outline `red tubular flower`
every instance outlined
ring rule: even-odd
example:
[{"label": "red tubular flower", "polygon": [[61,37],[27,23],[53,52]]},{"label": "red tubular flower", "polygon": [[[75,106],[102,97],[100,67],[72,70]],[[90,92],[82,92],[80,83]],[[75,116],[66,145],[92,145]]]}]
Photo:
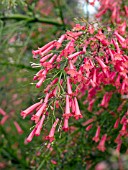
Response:
[{"label": "red tubular flower", "polygon": [[102,16],[102,15],[106,13],[106,9],[104,9],[102,10],[96,14],[97,19],[98,18]]},{"label": "red tubular flower", "polygon": [[53,68],[53,63],[55,60],[57,56],[56,54],[47,62],[42,63],[42,66],[46,68],[48,70],[52,68]]},{"label": "red tubular flower", "polygon": [[75,104],[73,99],[71,99],[71,103],[72,115],[76,114],[75,113]]},{"label": "red tubular flower", "polygon": [[121,54],[120,53],[121,51],[120,50],[118,42],[113,39],[112,40],[112,41],[116,49],[117,53]]},{"label": "red tubular flower", "polygon": [[33,50],[32,52],[34,56],[43,52],[44,51],[56,42],[56,40],[54,40],[50,42],[42,47],[35,51]]},{"label": "red tubular flower", "polygon": [[121,118],[118,118],[115,123],[114,125],[114,129],[117,129],[119,125],[120,119]]},{"label": "red tubular flower", "polygon": [[56,41],[55,45],[57,50],[58,49],[60,48],[62,43],[66,37],[66,34],[65,34],[61,35],[61,37],[57,40],[59,41]]},{"label": "red tubular flower", "polygon": [[58,78],[55,78],[44,90],[45,93],[49,93],[48,92],[53,85],[54,85],[58,82]]},{"label": "red tubular flower", "polygon": [[26,140],[27,142],[31,142],[34,136],[36,131],[36,126],[29,135]]},{"label": "red tubular flower", "polygon": [[76,120],[83,117],[81,116],[83,115],[81,115],[78,103],[76,96],[74,99],[75,108],[75,112],[74,116]]},{"label": "red tubular flower", "polygon": [[40,78],[44,70],[42,69],[38,72],[37,72],[33,79],[34,80],[38,80],[39,78],[39,76]]},{"label": "red tubular flower", "polygon": [[66,103],[65,114],[64,112],[63,116],[68,119],[70,117],[71,117],[70,109],[69,100],[69,95],[66,95]]},{"label": "red tubular flower", "polygon": [[54,135],[56,127],[59,121],[59,119],[57,118],[52,127],[48,136],[46,136],[46,140],[49,140],[51,143],[54,139]]},{"label": "red tubular flower", "polygon": [[84,54],[84,52],[82,51],[78,52],[77,52],[68,56],[69,61],[70,60],[73,59],[73,58],[78,56],[82,54]]},{"label": "red tubular flower", "polygon": [[114,142],[118,144],[119,143],[121,142],[121,134],[118,134],[118,135],[114,141]]},{"label": "red tubular flower", "polygon": [[77,72],[74,65],[73,65],[72,61],[69,60],[69,70],[67,71],[67,75],[68,73],[71,77],[75,77],[77,73]]},{"label": "red tubular flower", "polygon": [[99,141],[100,131],[100,127],[99,125],[96,131],[96,133],[92,140],[95,140],[93,141],[97,142]]},{"label": "red tubular flower", "polygon": [[45,117],[45,116],[44,114],[39,122],[36,130],[35,133],[36,136],[39,136],[41,131],[42,127]]},{"label": "red tubular flower", "polygon": [[55,165],[58,163],[54,160],[51,160],[51,163]]},{"label": "red tubular flower", "polygon": [[115,6],[114,8],[111,16],[112,22],[115,22],[116,17],[117,13],[117,8]]},{"label": "red tubular flower", "polygon": [[84,126],[85,126],[91,123],[96,119],[93,118],[91,118],[89,119],[83,123],[81,124]]},{"label": "red tubular flower", "polygon": [[118,28],[119,33],[122,35],[124,35],[126,31],[126,27],[127,27],[126,21],[124,21]]},{"label": "red tubular flower", "polygon": [[69,76],[67,76],[67,91],[68,95],[72,95],[73,94],[72,91],[70,81]]},{"label": "red tubular flower", "polygon": [[21,117],[22,115],[23,119],[25,119],[27,115],[31,114],[37,107],[41,105],[42,101],[42,100],[39,102],[34,104],[25,110],[21,112]]},{"label": "red tubular flower", "polygon": [[121,136],[123,136],[127,134],[127,123],[124,123],[121,130],[120,131]]},{"label": "red tubular flower", "polygon": [[92,99],[89,103],[89,105],[87,109],[87,110],[91,112],[95,101],[96,101],[96,99]]},{"label": "red tubular flower", "polygon": [[40,108],[37,112],[36,114],[31,117],[31,120],[34,120],[36,124],[39,120],[40,118],[40,117],[43,113],[43,111],[45,111],[47,104],[50,94],[48,92],[45,97],[44,102]]},{"label": "red tubular flower", "polygon": [[67,31],[66,34],[68,40],[75,40],[73,39],[77,40],[78,37],[84,33],[81,31],[77,32]]},{"label": "red tubular flower", "polygon": [[47,75],[48,70],[45,69],[42,73],[39,81],[36,85],[37,89],[38,87],[39,89],[46,78],[46,73]]},{"label": "red tubular flower", "polygon": [[10,116],[7,115],[3,116],[3,117],[0,122],[0,125],[4,125],[7,120],[9,117]]},{"label": "red tubular flower", "polygon": [[62,128],[65,132],[69,130],[68,123],[69,118],[68,120],[68,118],[64,118],[64,124],[63,128]]},{"label": "red tubular flower", "polygon": [[100,106],[107,108],[111,97],[112,95],[112,93],[110,92],[106,92],[104,95],[102,100]]},{"label": "red tubular flower", "polygon": [[41,66],[42,64],[43,63],[53,55],[53,53],[51,53],[41,58],[40,60]]},{"label": "red tubular flower", "polygon": [[103,70],[103,71],[108,78],[108,68],[105,64],[99,57],[95,57],[98,62],[102,68]]},{"label": "red tubular flower", "polygon": [[101,140],[98,145],[97,147],[100,151],[104,152],[106,150],[105,146],[105,142],[107,137],[107,134],[104,134],[101,139]]},{"label": "red tubular flower", "polygon": [[0,109],[0,113],[3,117],[4,115],[5,117],[6,113],[1,107]]},{"label": "red tubular flower", "polygon": [[55,47],[55,44],[52,44],[52,45],[47,48],[47,49],[40,53],[41,57],[42,57]]},{"label": "red tubular flower", "polygon": [[122,141],[118,143],[116,149],[117,152],[120,153],[121,145],[122,145]]},{"label": "red tubular flower", "polygon": [[128,16],[128,6],[125,5],[124,7],[126,15]]},{"label": "red tubular flower", "polygon": [[[50,93],[50,97],[55,97],[57,94],[59,87],[57,85]],[[61,78],[60,83],[61,86],[63,82],[63,81]]]},{"label": "red tubular flower", "polygon": [[123,44],[125,41],[125,40],[121,35],[120,36],[116,30],[114,33],[116,36],[119,42],[120,40]]},{"label": "red tubular flower", "polygon": [[15,120],[14,122],[13,122],[16,128],[18,133],[21,134],[23,133],[23,131],[20,126]]},{"label": "red tubular flower", "polygon": [[88,131],[92,128],[93,124],[90,124],[90,125],[86,127],[86,131]]}]

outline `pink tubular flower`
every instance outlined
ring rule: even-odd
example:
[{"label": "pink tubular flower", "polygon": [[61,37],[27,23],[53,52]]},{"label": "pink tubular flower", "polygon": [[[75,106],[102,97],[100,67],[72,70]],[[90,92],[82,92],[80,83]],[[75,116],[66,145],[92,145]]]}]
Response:
[{"label": "pink tubular flower", "polygon": [[69,100],[69,95],[66,95],[66,103],[65,114],[64,112],[63,116],[68,119],[71,115],[70,111]]},{"label": "pink tubular flower", "polygon": [[51,160],[51,163],[55,165],[58,163],[54,160]]},{"label": "pink tubular flower", "polygon": [[82,54],[84,54],[84,52],[82,51],[78,52],[77,52],[68,56],[69,61],[70,60],[73,59],[73,58],[78,56]]},{"label": "pink tubular flower", "polygon": [[118,28],[119,33],[122,35],[124,35],[126,31],[126,27],[127,27],[126,21],[124,21]]},{"label": "pink tubular flower", "polygon": [[32,116],[31,120],[34,120],[36,124],[39,120],[40,118],[40,117],[43,113],[43,111],[45,111],[47,104],[50,94],[48,92],[45,97],[44,102],[40,108],[35,115]]},{"label": "pink tubular flower", "polygon": [[128,15],[128,6],[125,5],[124,7],[126,15],[127,17]]},{"label": "pink tubular flower", "polygon": [[102,16],[102,15],[106,13],[106,9],[103,9],[103,10],[97,13],[96,16],[98,18]]},{"label": "pink tubular flower", "polygon": [[44,90],[45,93],[47,93],[53,85],[54,85],[58,82],[58,78],[55,78]]},{"label": "pink tubular flower", "polygon": [[73,116],[75,113],[75,104],[73,99],[71,99],[71,108],[72,112],[71,112]]},{"label": "pink tubular flower", "polygon": [[64,124],[63,128],[62,128],[65,132],[69,130],[68,123],[69,118],[68,120],[68,118],[64,118]]},{"label": "pink tubular flower", "polygon": [[0,114],[4,116],[6,115],[6,113],[1,107],[0,109]]},{"label": "pink tubular flower", "polygon": [[101,139],[101,140],[98,145],[97,147],[100,151],[104,152],[106,150],[105,146],[105,142],[107,137],[107,134],[104,134]]},{"label": "pink tubular flower", "polygon": [[9,117],[10,116],[7,115],[3,116],[3,117],[0,122],[0,125],[4,125],[7,120]]},{"label": "pink tubular flower", "polygon": [[36,131],[36,126],[29,135],[26,140],[27,142],[31,142],[34,136]]},{"label": "pink tubular flower", "polygon": [[48,70],[52,68],[53,68],[53,63],[55,60],[57,56],[56,54],[54,55],[53,56],[48,62],[46,62],[42,63],[42,66],[46,68]]},{"label": "pink tubular flower", "polygon": [[120,153],[121,145],[122,145],[122,141],[118,143],[116,149],[117,152]]},{"label": "pink tubular flower", "polygon": [[83,115],[81,115],[78,103],[76,96],[74,99],[75,108],[75,112],[74,116],[76,120],[83,117],[81,116]]},{"label": "pink tubular flower", "polygon": [[116,40],[112,39],[112,42],[116,49],[117,53],[121,54],[120,53],[121,51],[120,50],[118,42]]},{"label": "pink tubular flower", "polygon": [[108,49],[108,51],[111,57],[111,60],[114,60],[114,56],[111,49]]},{"label": "pink tubular flower", "polygon": [[42,100],[39,102],[34,104],[25,110],[21,112],[21,116],[23,117],[24,120],[26,117],[26,116],[33,112],[37,107],[41,105],[42,101]]},{"label": "pink tubular flower", "polygon": [[105,64],[99,57],[95,57],[98,62],[102,68],[104,73],[107,75],[108,75],[107,72],[108,68]]},{"label": "pink tubular flower", "polygon": [[119,143],[121,142],[121,134],[118,134],[118,135],[114,141],[114,142],[118,144]]},{"label": "pink tubular flower", "polygon": [[91,124],[86,127],[86,131],[88,131],[92,128],[93,124]]},{"label": "pink tubular flower", "polygon": [[91,123],[96,119],[93,118],[91,118],[81,124],[83,125],[84,126],[85,126]]},{"label": "pink tubular flower", "polygon": [[43,63],[53,55],[53,53],[51,53],[41,58],[40,61],[41,65]]},{"label": "pink tubular flower", "polygon": [[119,125],[120,119],[121,118],[118,118],[115,123],[114,125],[114,129],[117,129]]},{"label": "pink tubular flower", "polygon": [[114,33],[116,35],[117,39],[123,43],[125,42],[125,40],[121,35],[120,36],[116,30]]},{"label": "pink tubular flower", "polygon": [[115,22],[116,17],[117,13],[117,8],[115,6],[114,8],[111,16],[112,22]]},{"label": "pink tubular flower", "polygon": [[104,95],[102,100],[100,106],[107,108],[111,97],[112,95],[112,93],[108,92],[107,91]]},{"label": "pink tubular flower", "polygon": [[73,94],[72,91],[70,81],[69,77],[67,75],[67,91],[68,95],[72,95]]},{"label": "pink tubular flower", "polygon": [[74,40],[75,39],[76,40],[79,36],[83,34],[83,32],[81,31],[77,32],[67,31],[66,34],[68,40]]},{"label": "pink tubular flower", "polygon": [[84,54],[84,51],[80,51],[78,52],[77,52],[68,56],[69,61],[70,60],[74,58],[75,57],[79,56],[80,54]]},{"label": "pink tubular flower", "polygon": [[16,128],[18,133],[21,134],[23,133],[23,131],[20,126],[15,120],[14,122],[13,122]]},{"label": "pink tubular flower", "polygon": [[124,123],[121,130],[120,131],[121,136],[123,136],[127,134],[127,123]]},{"label": "pink tubular flower", "polygon": [[44,114],[39,122],[36,130],[35,133],[36,136],[39,136],[41,131],[42,127],[45,117],[45,116]]},{"label": "pink tubular flower", "polygon": [[95,101],[96,101],[96,99],[92,99],[89,103],[89,105],[87,109],[87,110],[91,112]]},{"label": "pink tubular flower", "polygon": [[42,73],[39,81],[36,85],[37,88],[40,88],[42,84],[46,78],[46,75],[48,71],[46,68]]},{"label": "pink tubular flower", "polygon": [[97,142],[99,141],[100,131],[100,127],[99,125],[96,131],[96,133],[92,140],[95,140],[93,141]]},{"label": "pink tubular flower", "polygon": [[42,57],[55,47],[55,44],[52,44],[52,45],[47,48],[47,49],[40,53],[41,57]]},{"label": "pink tubular flower", "polygon": [[62,43],[66,37],[66,34],[65,34],[61,35],[61,37],[57,40],[59,41],[56,41],[55,45],[57,50],[58,49],[60,48]]},{"label": "pink tubular flower", "polygon": [[46,140],[49,140],[51,143],[54,139],[54,135],[56,127],[59,121],[59,119],[57,118],[52,127],[48,136],[46,136]]},{"label": "pink tubular flower", "polygon": [[33,79],[34,80],[38,80],[39,78],[39,76],[40,78],[44,70],[42,69],[38,72],[37,72]]},{"label": "pink tubular flower", "polygon": [[56,42],[56,40],[54,40],[52,41],[40,48],[37,48],[39,49],[35,51],[33,50],[32,52],[34,56],[43,52],[44,51]]}]

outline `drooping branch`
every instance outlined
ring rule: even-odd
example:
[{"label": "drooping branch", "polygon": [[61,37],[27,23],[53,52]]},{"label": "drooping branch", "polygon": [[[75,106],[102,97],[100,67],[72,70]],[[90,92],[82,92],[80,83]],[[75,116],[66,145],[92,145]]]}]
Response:
[{"label": "drooping branch", "polygon": [[58,26],[58,27],[63,26],[63,24],[56,21],[55,20],[55,19],[44,18],[32,17],[20,14],[12,14],[14,15],[6,16],[0,16],[0,19],[5,21],[6,20],[15,20],[19,21],[23,20],[29,23],[35,23],[36,22],[48,24]]}]

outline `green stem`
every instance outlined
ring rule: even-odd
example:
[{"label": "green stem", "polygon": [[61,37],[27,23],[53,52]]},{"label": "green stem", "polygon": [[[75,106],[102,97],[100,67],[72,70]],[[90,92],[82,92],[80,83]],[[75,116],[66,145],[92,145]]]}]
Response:
[{"label": "green stem", "polygon": [[14,15],[6,16],[0,16],[0,19],[3,20],[18,20],[19,21],[24,20],[28,22],[36,22],[48,24],[58,26],[63,26],[63,24],[55,21],[54,19],[44,18],[32,17],[20,14],[12,14]]}]

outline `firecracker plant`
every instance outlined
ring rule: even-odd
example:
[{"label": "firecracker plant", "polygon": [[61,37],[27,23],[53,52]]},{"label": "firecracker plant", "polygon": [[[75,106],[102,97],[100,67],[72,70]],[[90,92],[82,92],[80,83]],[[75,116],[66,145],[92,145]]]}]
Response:
[{"label": "firecracker plant", "polygon": [[[125,29],[120,26],[120,31],[116,30],[113,30],[109,27],[106,28],[89,24],[84,25],[76,24],[76,26],[71,30],[62,35],[58,40],[54,40],[42,47],[32,51],[34,59],[40,62],[38,63],[31,63],[32,67],[41,67],[38,73],[34,76],[33,80],[37,82],[36,85],[37,88],[42,88],[41,92],[42,94],[41,100],[31,106],[25,110],[21,112],[21,116],[24,118],[29,115],[35,123],[35,126],[25,141],[30,142],[34,136],[39,136],[43,128],[43,124],[53,116],[54,123],[51,125],[51,129],[44,140],[48,141],[48,145],[55,140],[55,135],[61,131],[67,131],[71,129],[68,123],[70,119],[74,122],[74,118],[77,122],[80,118],[84,120],[83,126],[86,126],[86,131],[93,129],[92,140],[96,143],[95,146],[100,150],[104,152],[106,148],[105,144],[115,143],[115,147],[119,152],[122,143],[125,143],[128,134],[127,129],[128,123],[127,116],[128,116],[126,99],[128,92],[128,57],[127,53],[128,45],[128,40],[125,36]],[[110,106],[116,95],[118,99],[118,105],[115,107]],[[85,99],[83,103],[85,105],[81,111],[79,103],[82,97]],[[85,107],[91,115],[89,119],[86,118],[86,114]],[[111,115],[110,121],[107,118],[107,114]],[[104,124],[102,119],[104,113]],[[55,131],[59,128],[59,132]],[[107,110],[107,113],[103,112]]]},{"label": "firecracker plant", "polygon": [[[52,41],[32,52],[35,63],[31,63],[31,67],[40,69],[34,76],[33,80],[35,85],[40,91],[40,95],[36,103],[34,103],[26,109],[21,111],[21,116],[24,118],[29,117],[34,124],[28,137],[26,138],[25,143],[28,143],[35,139],[36,142],[36,136],[43,136],[42,141],[50,151],[54,150],[54,145],[64,134],[73,135],[74,133],[74,141],[70,143],[68,147],[74,146],[75,141],[79,138],[81,133],[84,133],[84,137],[91,146],[90,152],[95,152],[99,151],[104,152],[110,148],[115,149],[118,154],[127,152],[128,130],[128,112],[127,108],[128,106],[127,102],[128,96],[128,37],[127,30],[128,8],[128,3],[120,0],[105,0],[107,1],[100,0],[100,9],[96,15],[97,21],[90,23],[83,19],[70,30],[68,30],[57,39]],[[109,23],[101,23],[106,16],[110,16]],[[89,4],[95,6],[95,0]]]}]

